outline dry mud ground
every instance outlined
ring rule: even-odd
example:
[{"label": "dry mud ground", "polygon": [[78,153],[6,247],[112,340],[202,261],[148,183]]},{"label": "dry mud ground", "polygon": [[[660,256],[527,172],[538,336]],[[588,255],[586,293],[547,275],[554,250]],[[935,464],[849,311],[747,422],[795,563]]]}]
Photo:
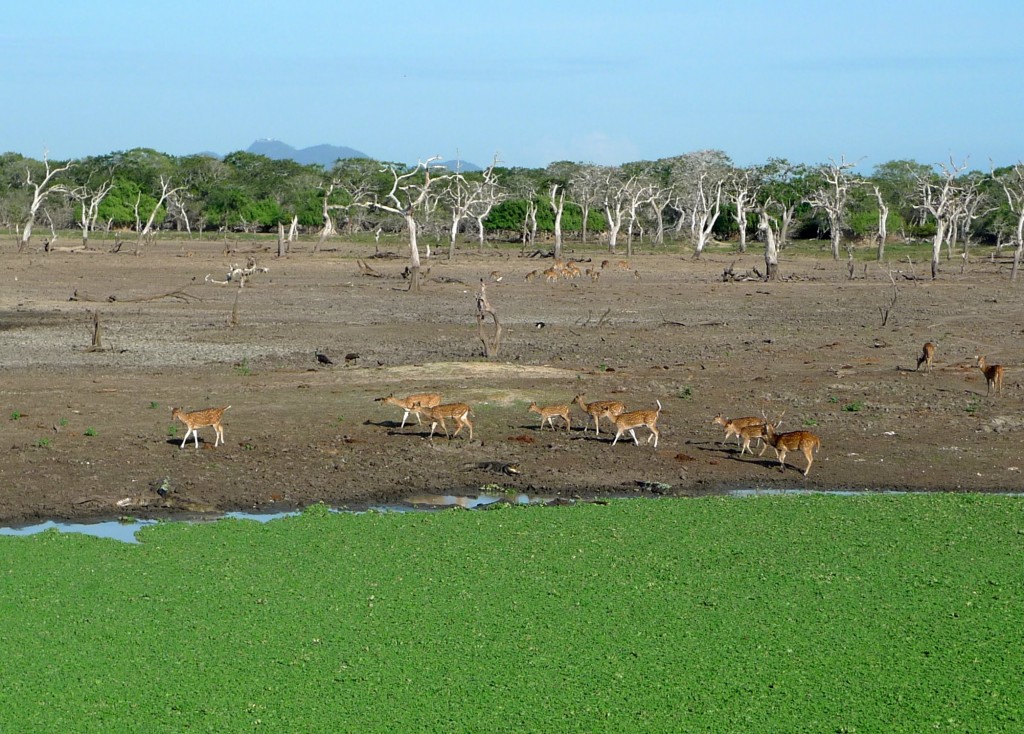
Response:
[{"label": "dry mud ground", "polygon": [[[223,254],[222,243],[159,242],[140,255],[54,252],[17,255],[11,239],[0,243],[0,522],[153,514],[174,510],[285,509],[319,501],[346,508],[389,502],[423,493],[478,494],[483,487],[565,498],[656,493],[693,496],[735,487],[1022,491],[1020,349],[1022,294],[994,264],[976,260],[963,272],[948,263],[937,282],[898,279],[897,301],[884,327],[879,307],[888,306],[894,289],[885,271],[873,264],[847,281],[845,263],[782,256],[783,283],[722,282],[722,270],[736,259],[736,270],[758,266],[758,255],[711,254],[699,262],[675,254],[635,254],[630,272],[609,268],[598,281],[525,282],[525,273],[551,264],[510,251],[461,252],[454,263],[435,259],[420,295],[405,292],[404,259],[367,259],[385,278],[362,276],[355,260],[370,255],[368,247],[335,243],[315,256],[306,244],[282,260],[260,249],[259,264],[270,268],[243,288],[204,282],[208,273],[218,278],[249,253]],[[596,437],[575,407],[572,432],[541,430],[527,403],[563,403],[582,391],[592,400],[614,398],[634,409],[663,404],[660,445],[611,444],[610,423]],[[783,429],[816,431],[823,443],[808,479],[799,454],[781,472],[770,448],[760,459],[720,443],[724,433],[712,417],[756,414],[784,415]],[[399,425],[402,412],[373,398],[429,390],[474,406],[475,437],[427,439],[427,426]],[[483,360],[474,315],[477,283],[496,269],[504,278],[488,283],[488,294],[505,327],[500,360]],[[213,429],[201,429],[200,447],[178,448],[185,429],[171,421],[171,406],[195,409],[228,404],[225,445],[213,448]],[[986,382],[972,360],[980,352],[1007,366],[1003,397],[986,398]],[[933,372],[914,371],[920,346],[929,339],[939,346]],[[90,351],[93,310],[99,311],[104,351]],[[500,474],[490,462],[517,464],[520,474]],[[328,353],[335,365],[320,365],[315,351]],[[237,325],[229,324],[237,296]]]}]

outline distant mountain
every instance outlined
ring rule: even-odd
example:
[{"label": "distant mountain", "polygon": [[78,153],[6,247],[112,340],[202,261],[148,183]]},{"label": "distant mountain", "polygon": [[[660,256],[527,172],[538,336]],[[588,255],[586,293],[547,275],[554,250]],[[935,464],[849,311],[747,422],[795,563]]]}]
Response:
[{"label": "distant mountain", "polygon": [[447,167],[446,168],[451,171],[458,171],[463,173],[478,172],[483,170],[481,167],[471,162],[452,159],[454,160],[441,161],[431,165]]},{"label": "distant mountain", "polygon": [[[338,159],[367,158],[371,156],[349,147],[324,144],[298,149],[282,141],[271,139],[261,139],[255,141],[248,147],[247,152],[265,156],[273,160],[291,159],[303,165],[317,164],[330,169]],[[451,171],[460,171],[464,173],[483,171],[481,167],[471,162],[452,159],[451,160],[435,162],[433,166],[442,166]]]},{"label": "distant mountain", "polygon": [[250,145],[246,152],[265,156],[274,160],[290,159],[304,165],[317,164],[331,169],[337,159],[364,158],[371,158],[367,154],[349,147],[324,144],[297,149],[290,145],[281,141],[270,139],[260,139]]}]

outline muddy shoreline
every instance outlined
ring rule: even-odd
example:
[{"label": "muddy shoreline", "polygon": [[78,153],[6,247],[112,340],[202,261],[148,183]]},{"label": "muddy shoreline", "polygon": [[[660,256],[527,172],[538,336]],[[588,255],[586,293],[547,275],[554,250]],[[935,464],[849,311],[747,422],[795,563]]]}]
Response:
[{"label": "muddy shoreline", "polygon": [[[700,496],[738,487],[930,491],[1024,491],[1019,347],[1024,321],[1020,289],[990,262],[974,261],[963,273],[944,271],[939,281],[900,282],[897,303],[883,326],[880,312],[893,288],[883,268],[869,267],[849,281],[845,265],[828,259],[782,259],[783,283],[721,282],[724,268],[752,269],[758,256],[712,252],[699,262],[674,254],[642,252],[630,259],[630,271],[606,270],[596,283],[585,278],[551,283],[524,280],[539,264],[515,250],[461,251],[455,261],[433,260],[421,294],[407,293],[402,258],[372,260],[381,278],[366,277],[355,262],[368,256],[366,246],[336,244],[316,255],[300,248],[281,260],[259,248],[225,257],[221,243],[163,241],[142,255],[60,253],[15,255],[13,242],[0,242],[5,287],[0,295],[0,367],[3,446],[0,461],[0,523],[161,515],[168,508],[116,505],[127,497],[160,499],[159,488],[175,501],[218,510],[273,511],[322,502],[338,507],[390,503],[418,493],[475,495],[503,491],[563,498],[648,495]],[[611,441],[610,423],[584,434],[584,415],[574,407],[572,432],[544,430],[526,405],[568,402],[576,395],[624,401],[630,410],[664,405],[659,446]],[[712,417],[757,414],[783,415],[783,430],[813,430],[823,443],[807,479],[799,452],[781,472],[772,452],[741,456],[735,443],[725,445]],[[430,426],[400,425],[403,411],[374,399],[426,390],[474,406],[474,438],[426,438]],[[224,419],[226,443],[214,449],[212,428],[200,429],[200,448],[179,448],[185,428],[170,419],[171,407],[198,408],[232,405]],[[503,323],[503,343],[497,360],[484,360],[473,309],[480,277]],[[242,288],[206,282],[251,255],[269,269]],[[1006,366],[1003,396],[986,396],[986,383],[973,361],[977,353]],[[925,340],[938,345],[933,371],[914,369]],[[601,252],[576,251],[582,267],[599,268]],[[102,350],[93,350],[93,318],[99,312]],[[518,474],[493,471],[500,464],[516,464]]]}]

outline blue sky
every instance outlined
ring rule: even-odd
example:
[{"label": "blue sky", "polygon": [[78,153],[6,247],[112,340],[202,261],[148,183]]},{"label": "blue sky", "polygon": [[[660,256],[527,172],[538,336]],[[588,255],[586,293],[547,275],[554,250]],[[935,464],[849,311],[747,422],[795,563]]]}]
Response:
[{"label": "blue sky", "polygon": [[1,31],[0,94],[8,110],[0,124],[0,149],[57,159],[149,146],[174,155],[242,150],[257,138],[275,138],[299,147],[325,143],[354,147],[375,158],[411,162],[438,154],[486,165],[496,153],[505,164],[539,167],[557,159],[615,165],[710,148],[723,150],[740,166],[776,157],[814,164],[845,156],[866,168],[901,157],[928,163],[968,159],[973,168],[1012,164],[1024,158],[1024,42],[1024,3],[998,0],[830,3],[777,0],[718,0],[714,3],[497,0],[476,3],[424,2],[251,1],[55,3],[15,3],[5,10]]}]

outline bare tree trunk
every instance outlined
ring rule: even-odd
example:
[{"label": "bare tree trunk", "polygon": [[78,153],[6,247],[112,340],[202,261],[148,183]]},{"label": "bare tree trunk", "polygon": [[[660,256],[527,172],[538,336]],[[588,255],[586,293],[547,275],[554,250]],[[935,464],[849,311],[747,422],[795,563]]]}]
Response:
[{"label": "bare tree trunk", "polygon": [[[485,357],[490,358],[497,358],[500,347],[502,328],[496,312],[487,300],[485,280],[480,279],[480,289],[477,295],[477,317],[479,335],[484,347]],[[485,331],[485,323],[487,314],[492,318],[494,326],[494,334],[492,338],[488,338]]]},{"label": "bare tree trunk", "polygon": [[936,223],[936,232],[933,241],[931,264],[931,276],[932,280],[936,280],[943,242],[946,238],[945,231],[946,224],[945,220],[940,218]]},{"label": "bare tree trunk", "polygon": [[778,279],[778,247],[775,232],[769,216],[766,211],[763,209],[759,211],[759,229],[764,233],[766,245],[765,246],[765,261],[766,267],[765,280],[769,280],[773,281]]},{"label": "bare tree trunk", "polygon": [[407,212],[404,216],[409,231],[410,251],[410,290],[415,293],[419,293],[420,289],[420,272],[421,262],[417,239],[417,224],[411,212]]},{"label": "bare tree trunk", "polygon": [[283,222],[278,222],[278,239],[277,256],[280,258],[284,256],[286,251],[285,240],[285,231]]}]

